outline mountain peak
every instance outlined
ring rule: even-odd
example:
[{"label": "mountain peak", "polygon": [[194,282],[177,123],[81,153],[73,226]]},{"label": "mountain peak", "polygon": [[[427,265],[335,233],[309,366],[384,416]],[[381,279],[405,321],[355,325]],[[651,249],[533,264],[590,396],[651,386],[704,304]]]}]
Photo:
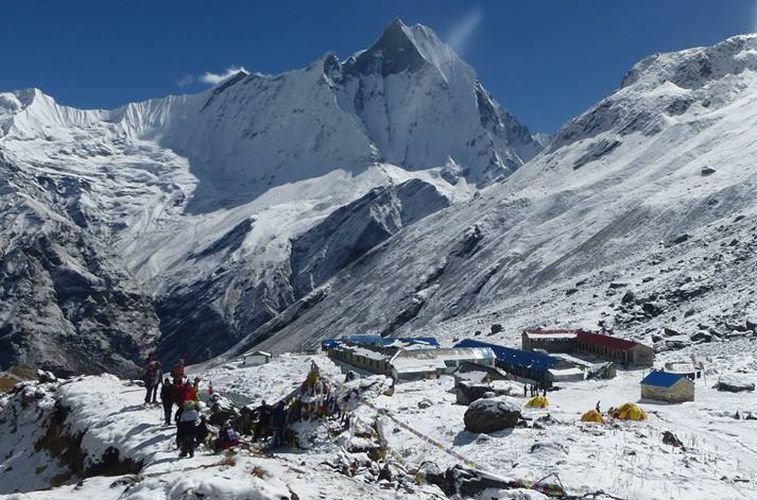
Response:
[{"label": "mountain peak", "polygon": [[383,77],[407,71],[416,71],[428,64],[434,65],[442,71],[442,66],[451,61],[459,61],[458,57],[451,48],[442,42],[430,28],[419,24],[408,26],[397,17],[386,27],[376,42],[368,49],[357,54],[351,58],[353,62],[350,69],[355,72],[364,74],[380,72]]},{"label": "mountain peak", "polygon": [[407,27],[401,19],[401,18],[397,17],[392,20],[387,26],[384,31],[385,32],[392,30],[402,30]]},{"label": "mountain peak", "polygon": [[657,86],[667,81],[685,89],[695,89],[728,75],[736,75],[746,71],[757,71],[757,34],[735,35],[713,46],[694,48],[675,52],[655,54],[642,60],[633,67],[623,79],[622,88],[641,82],[648,85]]},{"label": "mountain peak", "polygon": [[383,77],[409,70],[415,71],[421,68],[426,62],[414,42],[406,25],[400,19],[395,19],[388,25],[379,38],[372,46],[355,57],[352,71],[365,74],[379,71]]}]

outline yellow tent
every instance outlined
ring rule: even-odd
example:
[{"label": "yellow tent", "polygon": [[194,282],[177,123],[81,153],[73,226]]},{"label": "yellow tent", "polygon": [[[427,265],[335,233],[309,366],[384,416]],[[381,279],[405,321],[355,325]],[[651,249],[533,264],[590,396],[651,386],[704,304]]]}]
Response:
[{"label": "yellow tent", "polygon": [[537,395],[528,401],[526,404],[527,407],[546,408],[550,405],[546,397],[541,395]]},{"label": "yellow tent", "polygon": [[612,413],[612,417],[622,420],[628,420],[639,421],[646,420],[647,416],[646,412],[637,405],[631,402],[627,402],[619,408]]},{"label": "yellow tent", "polygon": [[595,409],[592,409],[582,415],[581,420],[583,422],[587,422],[604,424],[605,422],[602,414]]}]

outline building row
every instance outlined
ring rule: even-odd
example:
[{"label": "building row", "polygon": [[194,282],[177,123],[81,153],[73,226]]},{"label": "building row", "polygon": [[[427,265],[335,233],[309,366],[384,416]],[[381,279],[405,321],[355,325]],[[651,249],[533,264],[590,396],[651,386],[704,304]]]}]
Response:
[{"label": "building row", "polygon": [[582,330],[555,329],[549,330],[538,328],[529,328],[522,333],[522,349],[532,351],[537,350],[549,353],[579,353],[598,357],[625,367],[651,367],[654,362],[655,352],[651,347],[632,340],[618,338],[610,335]]},{"label": "building row", "polygon": [[390,376],[398,380],[412,380],[439,376],[444,373],[451,373],[464,362],[496,367],[509,374],[513,379],[547,388],[560,381],[583,380],[595,365],[579,358],[575,358],[570,354],[585,354],[605,360],[605,368],[600,376],[607,378],[614,376],[614,364],[630,367],[652,365],[654,358],[654,349],[637,342],[582,330],[548,330],[532,328],[524,331],[522,337],[523,349],[511,348],[474,339],[464,339],[451,348],[441,348],[434,337],[387,338],[376,335],[361,335],[324,340],[322,346],[330,356],[363,370]]},{"label": "building row", "polygon": [[444,374],[451,374],[466,362],[490,367],[495,366],[495,356],[491,349],[478,347],[462,348],[445,348],[429,346],[426,342],[417,343],[414,339],[404,339],[400,342],[392,342],[387,345],[374,343],[360,344],[354,338],[349,341],[345,339],[339,339],[335,342],[324,343],[325,349],[330,357],[348,364],[358,369],[388,376],[398,381],[420,380],[430,378],[436,378]]},{"label": "building row", "polygon": [[[655,351],[643,344],[602,334],[580,330],[552,330],[530,329],[523,332],[523,349],[517,349],[472,339],[464,339],[451,348],[441,348],[433,337],[401,338],[384,338],[377,336],[356,336],[324,341],[322,345],[330,357],[362,370],[391,377],[398,381],[420,380],[454,373],[462,379],[482,377],[482,382],[506,378],[549,389],[556,381],[584,380],[591,364],[566,353],[586,354],[604,359],[608,365],[618,364],[629,367],[652,366]],[[701,378],[701,368],[668,363],[665,370],[653,370],[640,382],[642,399],[676,403],[694,400],[694,380]]]},{"label": "building row", "polygon": [[483,348],[490,348],[495,354],[497,367],[510,374],[517,380],[544,388],[549,388],[556,382],[562,381],[583,380],[584,376],[583,371],[565,359],[540,353],[497,345],[473,339],[464,339],[455,345],[455,347],[462,348],[478,347]]}]

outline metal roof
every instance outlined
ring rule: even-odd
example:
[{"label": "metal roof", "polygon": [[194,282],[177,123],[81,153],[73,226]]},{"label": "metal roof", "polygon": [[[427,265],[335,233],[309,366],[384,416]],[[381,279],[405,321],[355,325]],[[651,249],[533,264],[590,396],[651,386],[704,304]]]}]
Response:
[{"label": "metal roof", "polygon": [[433,337],[404,337],[395,339],[391,338],[385,338],[384,340],[390,342],[394,340],[398,340],[406,344],[413,344],[426,345],[434,347],[439,347],[440,345],[437,339]]},{"label": "metal roof", "polygon": [[660,371],[653,371],[640,382],[643,384],[661,387],[670,387],[683,378],[686,378],[685,375]]},{"label": "metal roof", "polygon": [[334,339],[326,339],[321,342],[322,348],[327,349],[332,349],[336,347],[341,343],[348,343],[358,345],[370,345],[388,347],[392,346],[401,347],[404,345],[421,345],[433,347],[439,347],[439,343],[436,338],[430,337],[404,337],[400,338],[390,337],[382,337],[378,335],[355,335],[351,336],[346,336]]},{"label": "metal roof", "polygon": [[631,340],[624,339],[600,333],[579,329],[553,329],[529,328],[524,330],[524,335],[530,338],[537,339],[541,338],[548,339],[554,339],[561,338],[565,339],[574,338],[579,342],[604,346],[613,349],[626,350],[631,349],[637,345],[644,345]]},{"label": "metal roof", "polygon": [[559,360],[554,357],[529,351],[520,350],[483,342],[473,339],[465,339],[454,346],[457,347],[490,347],[494,352],[497,360],[507,363],[540,370],[546,370],[553,367],[558,364]]},{"label": "metal roof", "polygon": [[597,345],[601,345],[613,349],[626,350],[631,349],[637,345],[637,342],[601,334],[583,331],[579,331],[577,334],[577,341]]},{"label": "metal roof", "polygon": [[477,347],[473,347],[461,348],[457,347],[455,348],[408,350],[402,349],[393,356],[390,362],[393,367],[400,373],[416,372],[440,369],[446,369],[446,361],[469,361],[485,359],[494,360],[495,355],[491,348]]}]

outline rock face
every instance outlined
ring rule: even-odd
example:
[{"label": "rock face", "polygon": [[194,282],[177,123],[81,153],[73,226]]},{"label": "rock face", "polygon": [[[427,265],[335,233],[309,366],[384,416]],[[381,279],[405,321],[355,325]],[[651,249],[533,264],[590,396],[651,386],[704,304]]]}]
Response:
[{"label": "rock face", "polygon": [[150,301],[128,273],[119,265],[116,256],[64,211],[46,205],[46,193],[40,186],[4,159],[0,150],[0,240],[3,244],[0,260],[0,366],[5,368],[22,364],[30,364],[60,374],[112,372],[125,377],[134,377],[141,369],[133,362],[144,358],[149,349],[153,348],[158,334],[158,321]]},{"label": "rock face", "polygon": [[292,240],[290,263],[295,294],[299,298],[316,288],[342,269],[407,225],[411,224],[449,205],[449,200],[442,195],[432,185],[416,179],[394,186],[376,188],[361,198],[334,211],[323,221],[305,233]]},{"label": "rock face", "polygon": [[470,404],[464,415],[465,428],[470,432],[479,433],[486,433],[509,428],[514,428],[517,424],[521,414],[520,407],[514,399],[506,396],[484,399],[479,399]]},{"label": "rock face", "polygon": [[722,375],[715,387],[720,391],[731,392],[752,392],[755,388],[755,384],[747,380],[742,376],[734,374]]}]

